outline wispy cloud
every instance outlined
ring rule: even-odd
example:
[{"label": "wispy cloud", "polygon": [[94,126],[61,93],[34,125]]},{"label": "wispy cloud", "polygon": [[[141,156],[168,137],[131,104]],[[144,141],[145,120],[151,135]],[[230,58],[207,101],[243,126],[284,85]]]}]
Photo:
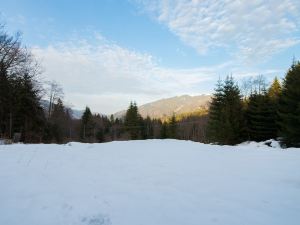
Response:
[{"label": "wispy cloud", "polygon": [[148,12],[153,16],[161,23],[165,25],[186,44],[196,49],[199,54],[207,54],[210,50],[219,49],[223,49],[229,52],[236,58],[240,58],[240,61],[255,61],[253,59],[264,60],[277,53],[290,47],[300,43],[300,1],[296,0],[274,0],[270,1],[258,0],[245,1],[235,0],[213,0],[209,1],[197,0],[134,0],[143,10]]},{"label": "wispy cloud", "polygon": [[[50,45],[47,48],[35,47],[32,50],[35,56],[40,60],[45,72],[44,75],[47,79],[53,79],[62,84],[69,99],[75,106],[82,107],[86,104],[90,103],[97,106],[96,110],[101,110],[105,109],[109,112],[126,107],[130,100],[136,100],[143,103],[163,97],[171,96],[183,93],[195,93],[198,85],[203,82],[212,79],[216,73],[216,68],[201,68],[176,70],[159,66],[156,59],[149,54],[139,52],[122,47],[114,43],[108,41],[100,35],[96,35],[97,43],[91,43],[85,40],[67,42]],[[107,104],[107,99],[113,100],[118,98],[118,103],[114,105],[114,101],[110,101],[111,107],[101,107],[100,102]],[[97,97],[99,101],[95,104]],[[89,98],[94,100],[89,102]],[[123,104],[119,104],[122,100]]]},{"label": "wispy cloud", "polygon": [[268,71],[253,71],[253,69],[234,67],[234,62],[230,61],[217,65],[184,69],[176,69],[161,66],[158,60],[150,54],[140,52],[126,48],[108,40],[97,32],[91,39],[79,39],[53,44],[46,47],[37,47],[32,48],[33,53],[40,61],[45,70],[44,75],[47,80],[55,80],[62,84],[66,95],[66,100],[71,103],[77,108],[82,108],[88,105],[95,111],[103,113],[112,113],[122,109],[126,108],[130,101],[135,100],[140,104],[166,97],[184,94],[199,94],[208,93],[213,90],[214,84],[219,76],[223,77],[231,73],[236,77],[242,77],[255,74],[268,74]]}]

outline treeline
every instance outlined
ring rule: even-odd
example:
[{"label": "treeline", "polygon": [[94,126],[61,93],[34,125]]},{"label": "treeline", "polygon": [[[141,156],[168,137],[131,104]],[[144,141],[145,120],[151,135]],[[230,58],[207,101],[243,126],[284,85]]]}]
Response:
[{"label": "treeline", "polygon": [[[255,78],[250,78],[242,83],[241,87],[238,86],[232,77],[228,76],[224,81],[218,81],[210,106],[209,110],[203,109],[199,111],[188,114],[174,115],[171,117],[163,120],[159,119],[143,118],[139,113],[136,103],[130,103],[125,115],[121,118],[108,117],[104,115],[96,114],[92,114],[91,110],[87,107],[81,119],[73,119],[70,110],[65,107],[60,99],[56,101],[52,100],[52,107],[49,107],[49,114],[46,121],[42,141],[49,143],[53,142],[58,143],[63,143],[69,141],[94,142],[105,142],[119,140],[165,139],[167,138],[198,141],[198,142],[234,145],[246,141],[262,141],[270,139],[278,139],[286,147],[294,146],[299,147],[300,139],[300,95],[299,91],[300,83],[300,62],[294,62],[281,83],[276,77],[269,87],[262,75]],[[50,93],[56,93],[54,90]]]},{"label": "treeline", "polygon": [[205,125],[207,121],[207,113],[191,114],[176,116],[174,115],[166,120],[162,121],[161,119],[152,119],[149,117],[144,118],[139,114],[137,105],[135,102],[131,102],[125,114],[122,118],[116,118],[112,115],[109,117],[97,114],[92,114],[90,109],[87,106],[80,121],[80,131],[79,140],[83,142],[104,142],[118,140],[133,140],[156,139],[168,139],[166,138],[178,139],[191,140],[204,142]]},{"label": "treeline", "polygon": [[[30,52],[26,47],[22,46],[20,34],[10,35],[6,32],[4,26],[0,24],[0,138],[14,142],[35,143],[65,143],[69,141],[96,142],[103,142],[117,140],[130,140],[156,138],[171,138],[190,139],[199,141],[203,141],[203,131],[199,128],[198,124],[204,124],[207,119],[200,116],[199,122],[195,115],[182,115],[180,119],[173,117],[162,121],[157,119],[141,118],[136,103],[131,103],[124,118],[119,118],[109,117],[98,114],[92,114],[90,109],[87,107],[81,119],[74,119],[71,110],[63,104],[63,92],[59,85],[54,81],[46,83],[47,89],[44,84],[39,83],[40,67]],[[43,100],[47,95],[47,101]]]},{"label": "treeline", "polygon": [[249,95],[242,96],[239,86],[235,83],[232,77],[228,77],[223,81],[219,81],[216,87],[212,100],[209,112],[209,120],[207,130],[208,140],[215,143],[232,145],[240,143],[244,141],[262,141],[270,139],[279,139],[284,146],[289,147],[300,147],[300,63],[294,61],[291,67],[288,71],[281,85],[276,77],[271,85],[268,89],[261,75],[257,82],[248,81],[244,87],[250,90]]},{"label": "treeline", "polygon": [[[20,35],[11,36],[5,31],[4,27],[0,25],[0,138],[11,140],[15,142],[34,143],[65,143],[70,141],[93,142],[105,142],[117,140],[162,139],[170,138],[175,139],[190,140],[207,143],[213,143],[233,145],[247,140],[260,141],[279,138],[283,145],[300,147],[300,62],[294,62],[288,71],[282,83],[276,78],[269,88],[261,75],[253,80],[248,80],[242,84],[241,88],[236,84],[232,77],[228,77],[223,81],[218,81],[209,110],[204,109],[188,114],[174,115],[166,119],[143,118],[139,113],[137,103],[131,102],[123,118],[108,117],[100,114],[93,114],[88,106],[80,119],[73,118],[71,109],[64,105],[62,89],[54,82],[47,83],[48,88],[37,82],[40,71],[39,67],[30,52],[21,43]],[[43,101],[46,95],[49,101]]]},{"label": "treeline", "polygon": [[[219,80],[208,111],[204,109],[199,111],[188,114],[175,115],[165,120],[147,118],[143,118],[139,113],[136,103],[130,103],[125,115],[121,118],[108,117],[103,115],[96,114],[92,114],[90,109],[87,107],[80,120],[70,119],[67,108],[63,110],[62,102],[55,103],[54,110],[61,108],[61,114],[57,113],[53,113],[53,115],[60,115],[53,121],[52,130],[57,131],[53,128],[59,129],[59,125],[61,131],[56,133],[64,136],[60,139],[56,138],[51,140],[59,143],[72,140],[86,142],[104,142],[118,140],[166,139],[167,138],[198,141],[198,142],[223,144],[232,145],[247,141],[262,141],[270,139],[279,139],[283,145],[287,147],[294,146],[299,147],[300,139],[300,95],[299,91],[300,83],[300,63],[295,61],[288,71],[282,83],[276,78],[269,87],[262,76],[245,81],[240,88],[230,75],[223,81]],[[241,89],[244,93],[249,93],[242,95],[241,93]]]}]

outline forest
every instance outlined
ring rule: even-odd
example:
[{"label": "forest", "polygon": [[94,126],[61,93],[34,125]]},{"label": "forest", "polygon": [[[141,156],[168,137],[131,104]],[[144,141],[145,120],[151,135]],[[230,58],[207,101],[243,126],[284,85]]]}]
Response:
[{"label": "forest", "polygon": [[234,145],[246,141],[262,141],[270,139],[278,139],[284,147],[300,147],[300,62],[294,59],[283,80],[275,78],[269,86],[262,75],[246,80],[239,86],[232,76],[227,76],[225,80],[217,81],[209,109],[187,114],[174,114],[170,118],[164,119],[143,118],[138,111],[138,107],[135,102],[131,102],[124,117],[120,118],[92,113],[91,109],[87,106],[81,118],[76,120],[72,115],[72,110],[64,105],[62,88],[54,81],[43,84],[38,80],[42,72],[39,64],[30,51],[22,43],[20,34],[10,35],[2,24],[0,28],[0,138],[9,142],[38,143],[66,143],[72,141],[76,141],[92,143],[97,142],[107,142],[117,140],[164,139],[169,138],[224,145]]}]

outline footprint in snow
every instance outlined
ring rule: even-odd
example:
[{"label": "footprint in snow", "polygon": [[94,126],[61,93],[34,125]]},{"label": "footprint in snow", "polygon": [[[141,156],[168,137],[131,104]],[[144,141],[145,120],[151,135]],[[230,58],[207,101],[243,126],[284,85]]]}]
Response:
[{"label": "footprint in snow", "polygon": [[81,222],[82,222],[83,225],[110,225],[112,224],[109,217],[105,215],[99,214],[91,217],[86,217],[82,218]]}]

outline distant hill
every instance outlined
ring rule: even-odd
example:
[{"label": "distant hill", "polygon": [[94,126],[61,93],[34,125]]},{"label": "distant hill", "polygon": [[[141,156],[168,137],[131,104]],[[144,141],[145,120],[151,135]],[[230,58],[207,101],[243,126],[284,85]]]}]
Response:
[{"label": "distant hill", "polygon": [[[148,116],[152,118],[165,118],[170,116],[174,113],[178,115],[181,114],[190,113],[204,109],[208,109],[210,98],[211,100],[211,95],[201,95],[197,96],[181,95],[183,96],[178,96],[159,100],[139,106],[139,113],[144,117]],[[119,118],[124,116],[127,110],[123,110],[114,114],[115,118]]]},{"label": "distant hill", "polygon": [[84,110],[80,110],[74,109],[71,108],[72,112],[72,117],[75,119],[80,119],[82,116],[84,112]]},{"label": "distant hill", "polygon": [[[72,112],[72,117],[75,119],[80,119],[84,111],[85,110],[81,110],[73,109],[68,107]],[[46,112],[48,111],[49,105],[49,101],[47,100],[41,99],[43,100],[40,100],[41,105]]]}]

